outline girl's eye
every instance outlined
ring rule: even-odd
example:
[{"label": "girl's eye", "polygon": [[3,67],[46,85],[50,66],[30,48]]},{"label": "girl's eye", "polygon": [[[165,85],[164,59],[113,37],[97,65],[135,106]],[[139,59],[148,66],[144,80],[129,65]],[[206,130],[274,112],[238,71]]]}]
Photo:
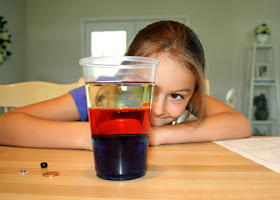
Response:
[{"label": "girl's eye", "polygon": [[100,103],[104,100],[105,96],[104,95],[100,95],[98,98],[98,102]]},{"label": "girl's eye", "polygon": [[183,96],[182,96],[178,94],[173,94],[169,95],[172,96],[170,97],[176,100],[184,99]]}]

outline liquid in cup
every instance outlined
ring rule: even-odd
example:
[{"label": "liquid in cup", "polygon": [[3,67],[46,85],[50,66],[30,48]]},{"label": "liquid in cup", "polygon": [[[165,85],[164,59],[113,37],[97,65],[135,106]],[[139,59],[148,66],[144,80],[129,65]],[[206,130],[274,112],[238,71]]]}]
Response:
[{"label": "liquid in cup", "polygon": [[[155,68],[159,61],[153,59],[138,57],[124,57],[117,58],[122,60],[119,65],[115,65],[111,68],[119,68],[115,74],[104,76],[106,70],[110,70],[107,63],[105,68],[102,62],[102,66],[90,66],[93,68],[103,67],[103,75],[90,79],[93,81],[87,81],[86,74],[85,75],[87,100],[88,106],[89,120],[92,137],[94,141],[94,159],[97,176],[103,179],[114,180],[126,180],[138,178],[145,175],[147,168],[147,155],[149,142],[150,120],[151,106],[154,84]],[[119,77],[120,72],[123,74]],[[144,69],[145,73],[141,73]],[[134,64],[131,64],[132,59]],[[123,62],[128,60],[130,62]]]}]

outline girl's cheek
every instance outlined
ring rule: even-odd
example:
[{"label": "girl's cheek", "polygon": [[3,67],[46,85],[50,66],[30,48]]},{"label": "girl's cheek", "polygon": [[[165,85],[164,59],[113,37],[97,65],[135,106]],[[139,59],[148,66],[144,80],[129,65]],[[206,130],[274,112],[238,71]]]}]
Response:
[{"label": "girl's cheek", "polygon": [[183,113],[186,107],[181,105],[172,105],[174,106],[170,107],[169,112],[170,117],[171,117],[175,120],[179,118]]}]

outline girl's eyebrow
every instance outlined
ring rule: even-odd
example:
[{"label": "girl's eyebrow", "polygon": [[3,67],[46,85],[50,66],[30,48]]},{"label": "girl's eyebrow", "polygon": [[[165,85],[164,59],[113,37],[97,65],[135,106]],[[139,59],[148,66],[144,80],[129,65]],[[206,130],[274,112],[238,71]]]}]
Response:
[{"label": "girl's eyebrow", "polygon": [[192,90],[188,88],[184,89],[175,90],[174,92],[190,92]]}]

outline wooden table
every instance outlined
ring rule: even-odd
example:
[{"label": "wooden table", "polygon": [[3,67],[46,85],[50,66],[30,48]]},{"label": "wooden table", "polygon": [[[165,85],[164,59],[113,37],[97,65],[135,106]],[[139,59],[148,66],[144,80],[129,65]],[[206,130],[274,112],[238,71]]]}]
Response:
[{"label": "wooden table", "polygon": [[[0,146],[0,199],[26,199],[30,200],[35,199],[71,199],[75,200],[86,199],[190,199],[219,199],[223,200],[232,199],[236,200],[257,199],[265,200],[280,199],[280,174],[272,171],[222,147],[214,143],[207,142],[205,143],[199,143],[176,145],[167,145],[152,147],[149,148],[148,170],[146,176],[134,180],[118,182],[99,179],[95,174],[92,152],[83,150],[36,149]],[[40,164],[44,161],[49,163],[48,171],[56,171],[60,172],[60,176],[49,178],[43,177]],[[28,173],[24,175],[18,174],[21,168],[27,169]]]}]

